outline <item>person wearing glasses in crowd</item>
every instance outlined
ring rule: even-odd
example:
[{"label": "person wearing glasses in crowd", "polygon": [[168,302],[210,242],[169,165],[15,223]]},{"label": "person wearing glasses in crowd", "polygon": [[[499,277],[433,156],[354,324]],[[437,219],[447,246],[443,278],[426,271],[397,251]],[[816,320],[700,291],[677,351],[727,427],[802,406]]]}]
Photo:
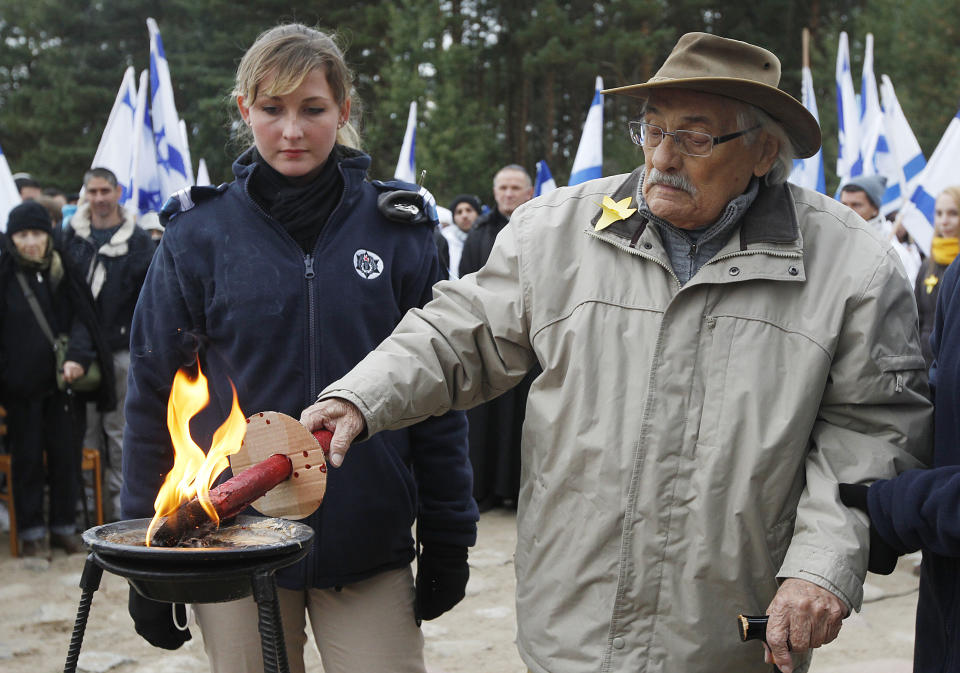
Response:
[{"label": "person wearing glasses in crowd", "polygon": [[[341,379],[330,384],[300,418],[308,429],[333,429],[332,464],[341,465],[350,443],[451,408],[468,408],[499,395],[540,365],[525,408],[516,554],[518,645],[524,662],[533,673],[627,672],[768,673],[771,657],[784,673],[807,671],[811,650],[836,638],[843,618],[860,607],[868,561],[868,526],[864,517],[839,503],[837,483],[875,480],[928,462],[930,453],[931,406],[910,288],[891,247],[846,207],[822,195],[785,183],[795,157],[813,156],[822,140],[817,122],[796,99],[779,90],[780,62],[763,48],[705,33],[685,34],[652,80],[604,92],[637,97],[643,112],[630,131],[643,150],[643,163],[634,172],[556,190],[516,209],[483,268],[471,276],[436,285],[434,301],[408,313],[392,335]],[[766,650],[741,643],[732,633],[737,613],[769,614]]]}]

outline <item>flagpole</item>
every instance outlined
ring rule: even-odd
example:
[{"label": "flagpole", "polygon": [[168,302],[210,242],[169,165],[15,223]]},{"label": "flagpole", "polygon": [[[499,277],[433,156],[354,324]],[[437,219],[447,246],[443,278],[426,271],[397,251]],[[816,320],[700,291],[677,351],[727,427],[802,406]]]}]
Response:
[{"label": "flagpole", "polygon": [[[788,179],[794,184],[822,193],[826,193],[822,149],[819,149],[814,156],[806,159],[794,159],[792,171]],[[801,102],[819,123],[819,115],[815,97],[810,62],[809,42],[810,32],[808,28],[803,28],[802,37]]]},{"label": "flagpole", "polygon": [[804,27],[802,30],[802,67],[806,68],[810,68],[809,42],[810,38],[810,32],[808,28]]}]

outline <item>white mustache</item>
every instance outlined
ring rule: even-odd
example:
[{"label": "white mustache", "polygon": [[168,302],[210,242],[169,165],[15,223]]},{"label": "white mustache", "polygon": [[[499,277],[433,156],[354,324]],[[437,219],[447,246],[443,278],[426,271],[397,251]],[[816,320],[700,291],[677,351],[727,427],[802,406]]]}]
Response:
[{"label": "white mustache", "polygon": [[674,188],[679,189],[693,196],[697,195],[697,189],[690,180],[686,176],[678,174],[670,174],[664,173],[655,168],[651,168],[650,172],[645,178],[645,182],[650,186],[661,184]]}]

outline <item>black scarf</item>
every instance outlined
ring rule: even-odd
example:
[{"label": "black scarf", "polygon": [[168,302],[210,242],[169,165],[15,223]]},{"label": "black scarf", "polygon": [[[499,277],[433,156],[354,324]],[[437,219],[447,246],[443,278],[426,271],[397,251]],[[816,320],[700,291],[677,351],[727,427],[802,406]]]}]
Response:
[{"label": "black scarf", "polygon": [[249,187],[250,193],[269,215],[279,222],[307,255],[312,252],[322,229],[340,200],[344,184],[338,166],[341,155],[336,145],[317,176],[307,184],[297,184],[289,178],[278,172],[263,159],[254,148],[251,159],[257,166],[251,176]]}]

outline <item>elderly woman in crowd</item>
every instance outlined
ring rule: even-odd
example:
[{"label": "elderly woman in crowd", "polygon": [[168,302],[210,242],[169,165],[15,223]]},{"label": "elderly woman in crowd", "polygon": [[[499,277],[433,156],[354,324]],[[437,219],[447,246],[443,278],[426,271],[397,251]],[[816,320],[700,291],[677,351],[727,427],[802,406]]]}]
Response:
[{"label": "elderly woman in crowd", "polygon": [[[44,486],[49,485],[49,517],[50,545],[75,554],[83,549],[76,531],[76,505],[80,492],[80,460],[84,406],[70,388],[96,359],[103,369],[111,364],[99,332],[92,297],[80,274],[54,244],[51,216],[45,207],[30,200],[11,210],[0,258],[0,398],[8,413],[8,442],[12,455],[14,504],[23,556],[45,555]],[[105,377],[94,395],[102,408],[113,406],[113,388]],[[54,345],[66,349],[59,376]],[[69,342],[57,338],[69,334]]]}]

